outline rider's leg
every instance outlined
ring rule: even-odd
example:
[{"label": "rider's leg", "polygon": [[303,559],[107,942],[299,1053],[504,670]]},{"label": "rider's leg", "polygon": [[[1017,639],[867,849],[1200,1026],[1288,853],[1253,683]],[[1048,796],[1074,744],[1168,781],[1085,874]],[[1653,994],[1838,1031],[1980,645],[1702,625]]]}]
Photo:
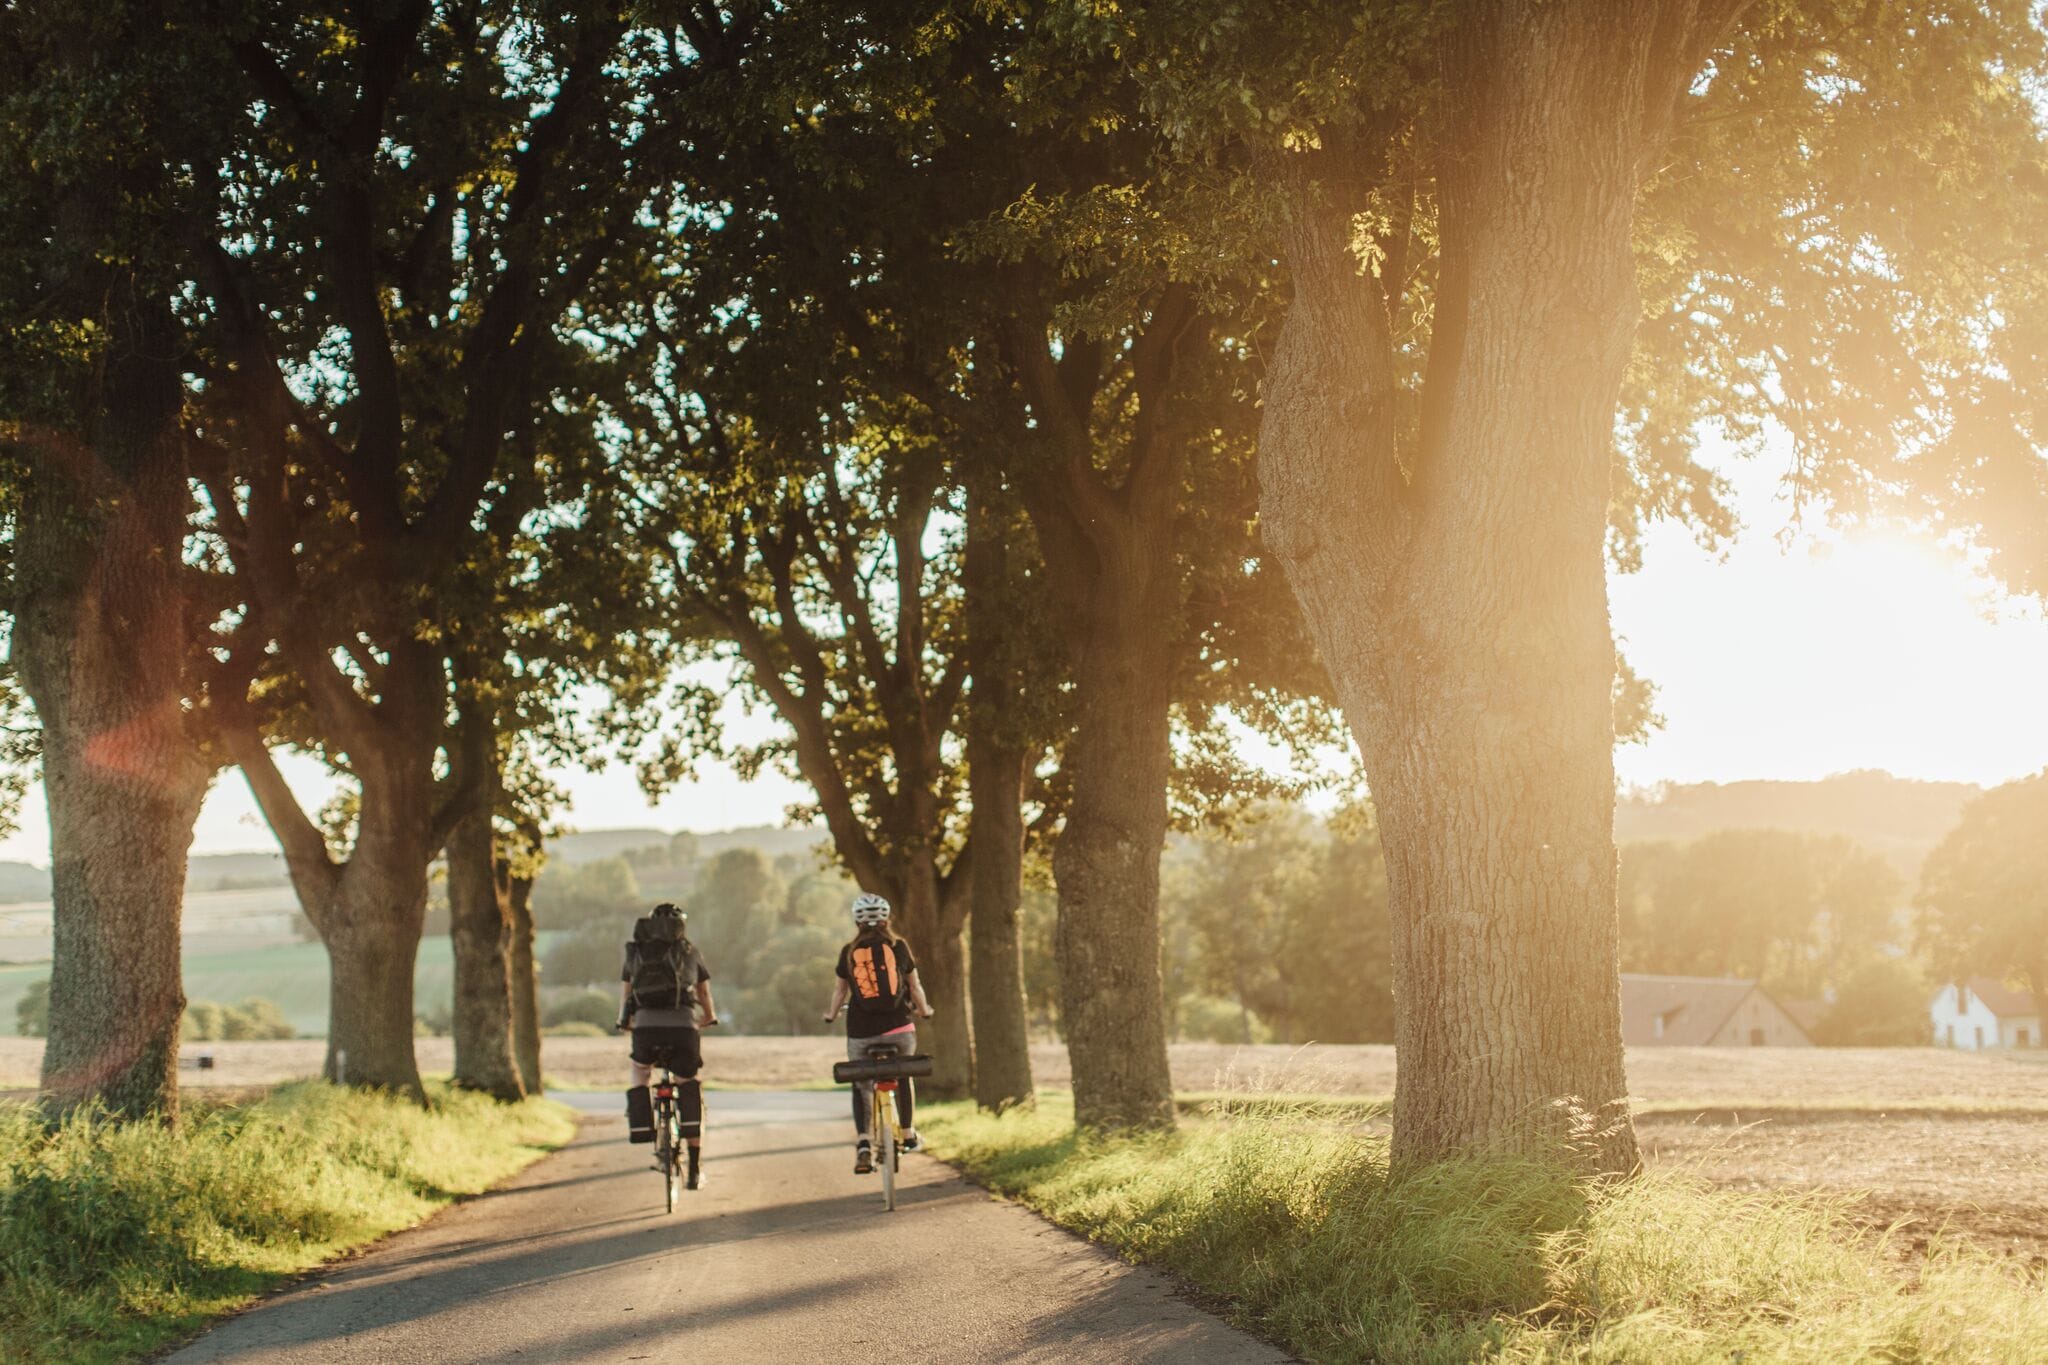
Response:
[{"label": "rider's leg", "polygon": [[701,1144],[703,1107],[701,1082],[696,1076],[680,1079],[678,1090],[681,1126],[682,1132],[689,1147],[696,1150]]},{"label": "rider's leg", "polygon": [[630,1066],[632,1082],[625,1096],[630,1139],[636,1142],[654,1141],[651,1096],[648,1088],[651,1075],[651,1065],[639,1059],[650,1054],[645,1051],[641,1030],[636,1029],[632,1036]]},{"label": "rider's leg", "polygon": [[[896,1088],[896,1101],[898,1109],[898,1119],[906,1138],[915,1138],[913,1081],[906,1077]],[[890,1037],[892,1042],[898,1042],[904,1053],[916,1053],[916,1034],[914,1029]]]}]

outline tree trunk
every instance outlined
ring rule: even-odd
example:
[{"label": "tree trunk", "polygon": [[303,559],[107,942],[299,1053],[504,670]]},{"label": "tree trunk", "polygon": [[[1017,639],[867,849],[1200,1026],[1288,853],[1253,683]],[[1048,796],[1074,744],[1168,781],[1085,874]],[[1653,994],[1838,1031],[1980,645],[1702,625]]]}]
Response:
[{"label": "tree trunk", "polygon": [[526,1094],[514,1054],[511,953],[513,931],[509,887],[505,881],[493,821],[500,785],[493,728],[479,720],[468,720],[462,740],[462,758],[471,792],[471,806],[454,828],[447,847],[453,975],[454,1083],[512,1103]]},{"label": "tree trunk", "polygon": [[1077,1123],[1089,1126],[1120,1127],[1172,1125],[1174,1110],[1166,1046],[1158,905],[1159,867],[1168,821],[1167,788],[1170,772],[1171,668],[1156,638],[1164,626],[1162,612],[1142,600],[1129,579],[1107,574],[1092,589],[1119,609],[1098,614],[1085,628],[1075,668],[1078,721],[1067,759],[1073,782],[1071,805],[1052,859],[1058,893],[1056,948],[1063,1028],[1070,1058]]},{"label": "tree trunk", "polygon": [[969,743],[971,801],[969,915],[973,964],[970,980],[975,1038],[976,1101],[980,1107],[999,1113],[1013,1106],[1031,1103],[1035,1097],[1023,983],[1020,920],[1023,832],[1021,793],[1027,758],[1023,752],[976,736]]},{"label": "tree trunk", "polygon": [[189,846],[210,773],[181,708],[190,625],[180,579],[186,493],[178,418],[181,395],[170,319],[156,303],[128,296],[112,307],[109,351],[80,405],[82,438],[32,433],[19,443],[32,468],[17,533],[12,654],[39,717],[51,834],[54,950],[42,1085],[60,1111],[96,1099],[120,1117],[176,1116],[181,990],[180,920]]},{"label": "tree trunk", "polygon": [[1364,758],[1381,824],[1391,898],[1398,1057],[1394,1157],[1407,1164],[1478,1151],[1571,1156],[1589,1170],[1624,1173],[1637,1165],[1620,1041],[1612,763],[1614,650],[1608,624],[1604,550],[1614,414],[1637,313],[1630,229],[1649,51],[1648,23],[1596,22],[1576,7],[1498,5],[1455,44],[1453,62],[1499,77],[1476,83],[1440,180],[1443,253],[1419,448],[1398,460],[1386,316],[1375,285],[1358,277],[1344,213],[1297,197],[1287,239],[1296,292],[1268,381],[1261,449],[1262,523],[1302,604]]},{"label": "tree trunk", "polygon": [[919,1083],[919,1093],[942,1099],[957,1099],[972,1095],[974,1080],[973,1036],[969,1015],[966,962],[962,932],[957,921],[948,926],[936,872],[927,864],[907,877],[898,911],[900,931],[910,943],[918,965],[919,977],[935,1013],[932,1019],[918,1021],[920,1051],[935,1057],[933,1077]]},{"label": "tree trunk", "polygon": [[513,1049],[523,1088],[529,1096],[543,1093],[541,1029],[538,1008],[538,968],[535,957],[535,929],[531,906],[532,877],[509,874],[508,902],[511,918],[510,965]]},{"label": "tree trunk", "polygon": [[454,1083],[511,1102],[524,1098],[526,1092],[514,1052],[511,952],[513,935],[509,888],[501,882],[490,796],[481,796],[474,809],[457,824],[447,850],[454,983],[453,1000]]},{"label": "tree trunk", "polygon": [[404,818],[386,801],[377,828],[370,825],[370,793],[366,793],[365,830],[352,855],[334,879],[332,897],[315,920],[329,953],[331,983],[329,1037],[323,1074],[334,1083],[393,1091],[423,1104],[425,1098],[414,1051],[415,1006],[414,977],[424,918],[428,869],[434,850],[428,846],[429,813],[422,809],[413,820]]},{"label": "tree trunk", "polygon": [[1019,667],[1035,642],[1019,626],[1019,605],[1026,597],[1011,570],[1010,533],[1016,520],[996,491],[985,485],[970,489],[963,583],[972,679],[967,724],[970,811],[966,876],[972,964],[970,980],[976,1048],[975,1097],[979,1106],[997,1113],[1035,1100],[1023,979],[1020,922],[1022,863],[1025,835],[1021,798],[1030,755],[1019,737],[1029,712],[1020,693]]}]

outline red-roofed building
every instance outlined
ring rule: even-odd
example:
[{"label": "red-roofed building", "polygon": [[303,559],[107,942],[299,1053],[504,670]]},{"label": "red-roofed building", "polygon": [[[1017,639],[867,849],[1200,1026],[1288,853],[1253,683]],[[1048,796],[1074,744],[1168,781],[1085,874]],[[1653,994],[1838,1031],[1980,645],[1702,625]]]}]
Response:
[{"label": "red-roofed building", "polygon": [[1970,1050],[2005,1048],[2037,1048],[2043,1045],[2042,1020],[2038,1005],[2032,996],[1986,976],[1944,986],[1929,1005],[1935,1043]]}]

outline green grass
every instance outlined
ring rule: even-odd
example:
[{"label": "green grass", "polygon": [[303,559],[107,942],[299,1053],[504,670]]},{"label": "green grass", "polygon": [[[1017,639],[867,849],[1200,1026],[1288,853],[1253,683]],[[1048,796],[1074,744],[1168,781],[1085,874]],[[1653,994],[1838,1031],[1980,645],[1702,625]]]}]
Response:
[{"label": "green grass", "polygon": [[458,1196],[483,1191],[569,1139],[574,1115],[555,1103],[535,1099],[513,1107],[435,1085],[430,1110],[382,1096],[305,1081],[280,1088],[258,1103],[210,1108],[192,1104],[176,1130],[79,1116],[48,1132],[30,1105],[0,1104],[0,1360],[102,1362],[138,1359],[308,1267],[421,1219]]},{"label": "green grass", "polygon": [[1859,1231],[1843,1198],[1731,1193],[1669,1170],[1596,1189],[1539,1164],[1463,1162],[1392,1175],[1384,1142],[1354,1125],[1281,1103],[1184,1123],[1179,1132],[1107,1139],[1075,1132],[1068,1099],[1045,1095],[1037,1110],[990,1118],[961,1103],[920,1107],[920,1127],[936,1151],[984,1183],[1135,1259],[1162,1264],[1220,1303],[1234,1320],[1317,1362],[1723,1362],[1958,1361],[1996,1365],[2048,1358],[2048,1287],[2016,1266],[1952,1245],[1906,1264],[1876,1235]]}]

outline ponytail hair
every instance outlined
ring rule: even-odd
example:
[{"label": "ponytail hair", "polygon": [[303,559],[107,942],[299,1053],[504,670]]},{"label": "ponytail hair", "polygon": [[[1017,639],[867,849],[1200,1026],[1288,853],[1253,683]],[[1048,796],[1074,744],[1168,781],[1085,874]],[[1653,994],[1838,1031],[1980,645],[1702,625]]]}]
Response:
[{"label": "ponytail hair", "polygon": [[876,924],[859,926],[850,946],[857,947],[870,947],[886,943],[891,944],[901,941],[888,920]]}]

